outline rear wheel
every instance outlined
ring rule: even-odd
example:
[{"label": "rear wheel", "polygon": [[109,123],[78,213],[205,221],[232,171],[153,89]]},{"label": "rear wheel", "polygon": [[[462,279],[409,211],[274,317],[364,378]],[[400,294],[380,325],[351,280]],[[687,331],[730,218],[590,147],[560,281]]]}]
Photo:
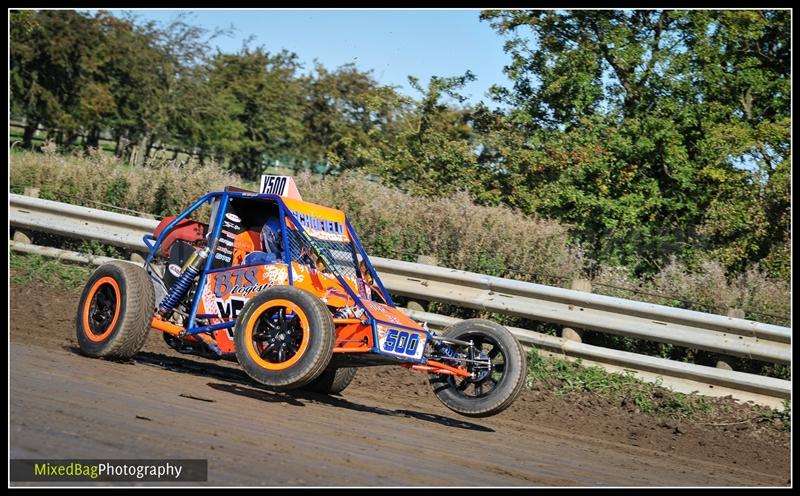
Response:
[{"label": "rear wheel", "polygon": [[305,290],[288,286],[268,288],[248,301],[237,319],[234,338],[237,360],[250,377],[262,384],[280,390],[299,388],[307,384],[321,374],[331,359],[334,341],[334,325],[329,310],[321,300]]},{"label": "rear wheel", "polygon": [[79,301],[76,319],[76,334],[80,349],[85,354],[93,357],[130,358],[141,349],[149,332],[155,306],[153,287],[149,277],[142,267],[124,262],[112,262],[101,266],[94,272],[85,286]]},{"label": "rear wheel", "polygon": [[337,368],[328,368],[316,378],[307,384],[304,389],[315,392],[326,394],[340,394],[352,381],[357,373],[357,368],[351,367],[341,367]]},{"label": "rear wheel", "polygon": [[504,327],[491,321],[480,319],[469,319],[457,323],[444,332],[442,337],[467,342],[473,342],[472,346],[449,344],[462,358],[467,359],[466,366],[475,376],[469,378],[435,374],[431,376],[430,382],[438,399],[447,407],[460,414],[472,417],[484,417],[494,415],[504,410],[513,403],[521,391],[526,379],[526,360],[523,348],[512,334]]}]

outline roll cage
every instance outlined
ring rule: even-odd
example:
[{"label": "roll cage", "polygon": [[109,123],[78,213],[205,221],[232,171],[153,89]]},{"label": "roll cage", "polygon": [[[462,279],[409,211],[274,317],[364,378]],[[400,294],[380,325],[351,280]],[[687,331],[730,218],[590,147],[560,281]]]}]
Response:
[{"label": "roll cage", "polygon": [[[149,272],[150,266],[164,240],[177,224],[188,217],[206,203],[212,204],[211,218],[209,220],[208,247],[213,250],[217,244],[225,221],[226,208],[231,199],[244,199],[264,202],[277,205],[283,244],[283,260],[287,263],[289,284],[294,285],[292,262],[293,258],[289,237],[290,228],[299,234],[299,238],[306,248],[316,254],[327,270],[335,277],[344,290],[363,311],[372,326],[378,321],[347,282],[334,262],[334,258],[324,244],[309,234],[307,230],[287,205],[283,197],[273,194],[264,194],[235,191],[209,192],[199,199],[175,218],[160,232],[158,237],[148,233],[143,238],[149,252],[144,264],[145,269]],[[356,254],[360,255],[369,274],[380,291],[386,304],[394,308],[395,304],[381,281],[348,218],[345,215],[345,226],[353,252],[354,262],[358,266]],[[185,334],[189,335],[212,332],[221,329],[233,327],[236,319],[218,324],[201,326],[196,326],[198,304],[201,296],[201,291],[197,290],[193,296]],[[215,259],[210,255],[205,262],[197,287],[203,288],[209,273],[234,268],[264,265],[263,263],[238,265],[219,269],[212,268]],[[360,270],[356,270],[355,276],[363,282],[363,276]],[[287,227],[287,218],[292,224],[292,228]],[[317,206],[308,202],[300,202],[307,205]]]}]

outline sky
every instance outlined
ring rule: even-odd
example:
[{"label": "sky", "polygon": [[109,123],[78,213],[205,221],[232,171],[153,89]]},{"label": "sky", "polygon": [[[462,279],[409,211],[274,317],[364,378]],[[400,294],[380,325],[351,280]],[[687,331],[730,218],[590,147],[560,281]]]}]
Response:
[{"label": "sky", "polygon": [[[466,86],[461,93],[468,98],[465,103],[489,102],[486,92],[494,84],[509,86],[509,81],[501,71],[511,58],[503,51],[504,39],[486,23],[479,20],[479,9],[458,10],[153,10],[128,10],[142,20],[171,21],[180,11],[188,15],[187,22],[209,29],[234,27],[235,31],[232,36],[217,38],[214,43],[223,52],[234,52],[241,48],[244,40],[252,36],[251,47],[262,45],[270,52],[277,52],[284,48],[297,54],[306,69],[312,69],[315,58],[329,70],[352,61],[362,71],[372,70],[374,78],[381,84],[398,86],[401,93],[416,97],[420,95],[408,84],[408,75],[418,77],[424,88],[432,75],[447,77],[462,75],[470,69],[478,79]],[[124,11],[112,10],[116,16]]]}]

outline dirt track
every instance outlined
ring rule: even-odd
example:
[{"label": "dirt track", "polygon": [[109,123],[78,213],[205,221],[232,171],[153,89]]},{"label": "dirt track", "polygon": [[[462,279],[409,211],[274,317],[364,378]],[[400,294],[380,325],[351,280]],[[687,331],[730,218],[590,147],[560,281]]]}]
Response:
[{"label": "dirt track", "polygon": [[571,404],[552,395],[527,390],[509,411],[489,419],[466,419],[445,409],[432,395],[423,374],[393,368],[363,369],[341,398],[302,392],[283,394],[260,390],[233,362],[216,362],[173,353],[155,332],[131,364],[84,358],[76,349],[73,320],[77,294],[38,287],[12,286],[11,305],[10,453],[12,458],[208,458],[210,483],[220,484],[327,486],[407,486],[411,485],[460,486],[654,486],[759,485],[784,486],[789,484],[789,436],[778,437],[736,428],[706,428],[674,424],[605,404]]}]

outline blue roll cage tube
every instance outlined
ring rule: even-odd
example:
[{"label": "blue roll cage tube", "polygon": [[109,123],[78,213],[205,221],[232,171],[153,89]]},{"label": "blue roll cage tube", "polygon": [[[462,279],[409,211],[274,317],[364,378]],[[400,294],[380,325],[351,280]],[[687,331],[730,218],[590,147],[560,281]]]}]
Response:
[{"label": "blue roll cage tube", "polygon": [[[144,242],[150,251],[144,265],[148,268],[163,241],[179,222],[185,219],[201,206],[216,199],[220,199],[216,212],[216,217],[208,244],[212,252],[216,246],[229,198],[239,198],[274,201],[279,206],[281,226],[284,244],[284,257],[288,269],[289,285],[293,286],[292,260],[289,246],[286,219],[288,217],[310,248],[318,252],[323,262],[358,306],[364,310],[373,329],[375,347],[373,351],[380,352],[377,348],[377,324],[381,323],[395,327],[405,328],[405,326],[378,321],[360,299],[329,260],[333,260],[328,250],[316,244],[283,201],[279,195],[236,192],[214,192],[204,195],[167,225],[157,238],[150,234],[144,235]],[[208,273],[228,270],[232,267],[227,267],[217,270],[212,270],[213,257],[209,256],[206,261],[193,300],[187,328],[185,334],[190,335],[213,332],[221,329],[235,327],[236,320],[212,325],[195,326],[197,310]],[[346,226],[353,242],[366,264],[368,271],[378,285],[388,305],[395,308],[394,303],[380,280],[348,218],[346,217]]]}]

